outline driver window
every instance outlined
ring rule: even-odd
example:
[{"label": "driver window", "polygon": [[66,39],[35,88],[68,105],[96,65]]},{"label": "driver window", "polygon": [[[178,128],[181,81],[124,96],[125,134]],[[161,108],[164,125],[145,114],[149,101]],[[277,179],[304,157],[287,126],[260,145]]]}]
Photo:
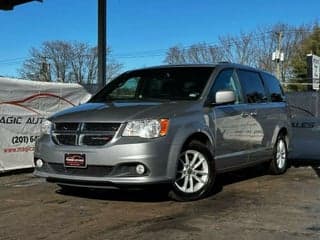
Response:
[{"label": "driver window", "polygon": [[212,89],[210,90],[209,99],[215,101],[215,98],[216,92],[223,90],[230,90],[234,91],[236,97],[236,101],[235,104],[240,103],[242,102],[242,98],[239,85],[237,80],[236,79],[233,69],[228,69],[220,72],[217,78],[215,80]]}]

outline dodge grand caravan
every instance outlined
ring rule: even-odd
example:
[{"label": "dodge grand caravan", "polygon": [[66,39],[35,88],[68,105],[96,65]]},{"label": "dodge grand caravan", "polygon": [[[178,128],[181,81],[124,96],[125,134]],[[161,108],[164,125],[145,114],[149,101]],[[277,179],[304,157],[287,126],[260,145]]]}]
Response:
[{"label": "dodge grand caravan", "polygon": [[166,184],[170,187],[169,196],[175,200],[184,201],[199,199],[208,195],[214,184],[216,174],[266,162],[272,174],[281,174],[285,172],[288,164],[287,157],[290,131],[288,122],[287,107],[282,89],[277,79],[268,73],[245,66],[227,63],[212,65],[179,65],[154,67],[126,72],[113,80],[85,104],[59,112],[47,119],[42,126],[42,134],[36,145],[34,154],[35,174],[57,184],[63,188],[78,187],[100,188],[132,186],[139,187],[152,184]]}]

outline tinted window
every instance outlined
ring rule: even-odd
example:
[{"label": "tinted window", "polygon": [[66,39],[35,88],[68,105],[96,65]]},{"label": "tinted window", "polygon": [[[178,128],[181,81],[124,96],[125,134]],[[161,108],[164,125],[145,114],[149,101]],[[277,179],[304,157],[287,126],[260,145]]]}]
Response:
[{"label": "tinted window", "polygon": [[262,74],[266,86],[269,92],[271,99],[272,102],[283,102],[284,100],[284,94],[279,81],[273,76],[269,74],[265,73]]},{"label": "tinted window", "polygon": [[89,101],[92,102],[101,102],[117,100],[146,100],[150,99],[187,100],[197,100],[201,95],[203,90],[207,83],[214,68],[210,67],[182,67],[178,68],[147,69],[129,72],[121,75],[106,86]]},{"label": "tinted window", "polygon": [[264,87],[259,74],[256,72],[242,70],[238,70],[237,72],[243,91],[244,96],[247,102],[250,103],[258,103],[265,102],[268,100],[267,99]]},{"label": "tinted window", "polygon": [[242,101],[242,98],[240,89],[239,84],[236,79],[233,69],[228,69],[220,72],[216,79],[215,78],[214,84],[211,90],[210,89],[209,99],[215,101],[215,98],[216,92],[223,90],[233,90],[236,96],[236,103],[238,103]]},{"label": "tinted window", "polygon": [[136,92],[138,84],[140,80],[140,78],[131,78],[122,85],[117,88],[116,88],[108,95],[113,98],[123,98],[128,99],[133,98],[136,96]]}]

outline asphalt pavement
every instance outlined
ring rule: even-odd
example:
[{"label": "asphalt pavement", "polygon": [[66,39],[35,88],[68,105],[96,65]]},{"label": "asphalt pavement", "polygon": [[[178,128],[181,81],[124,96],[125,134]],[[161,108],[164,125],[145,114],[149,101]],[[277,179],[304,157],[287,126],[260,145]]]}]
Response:
[{"label": "asphalt pavement", "polygon": [[214,195],[199,201],[185,203],[170,201],[163,192],[156,189],[145,191],[89,190],[70,192],[64,192],[57,186],[35,177],[30,173],[18,173],[0,176],[0,239],[6,240],[51,239],[65,240],[72,239],[163,239],[227,239],[265,240],[276,239],[282,240],[311,239],[320,239],[320,170],[309,167],[290,168],[285,175],[275,176],[266,174],[262,167],[259,167],[222,175],[218,177]]}]

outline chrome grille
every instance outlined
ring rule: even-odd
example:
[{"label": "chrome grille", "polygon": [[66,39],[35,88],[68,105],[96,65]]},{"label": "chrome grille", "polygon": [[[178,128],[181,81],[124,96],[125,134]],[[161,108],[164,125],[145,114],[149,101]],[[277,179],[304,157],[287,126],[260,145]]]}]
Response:
[{"label": "chrome grille", "polygon": [[118,127],[119,129],[119,124],[117,123],[84,123],[83,130],[86,131],[117,131]]},{"label": "chrome grille", "polygon": [[55,123],[54,129],[57,131],[76,131],[78,129],[79,125],[79,123],[73,123],[63,122],[61,123]]},{"label": "chrome grille", "polygon": [[59,141],[57,142],[63,145],[75,145],[76,141],[76,135],[72,134],[74,135],[61,134],[57,134],[56,136],[56,140]]},{"label": "chrome grille", "polygon": [[78,145],[101,146],[106,144],[111,141],[114,136],[118,130],[121,124],[119,123],[101,123],[97,122],[89,123],[77,123],[59,122],[54,124],[52,131],[52,139],[56,144],[61,145],[70,145],[74,146]]},{"label": "chrome grille", "polygon": [[112,135],[86,135],[82,137],[82,142],[84,145],[95,146],[103,145],[110,141],[113,137]]}]

